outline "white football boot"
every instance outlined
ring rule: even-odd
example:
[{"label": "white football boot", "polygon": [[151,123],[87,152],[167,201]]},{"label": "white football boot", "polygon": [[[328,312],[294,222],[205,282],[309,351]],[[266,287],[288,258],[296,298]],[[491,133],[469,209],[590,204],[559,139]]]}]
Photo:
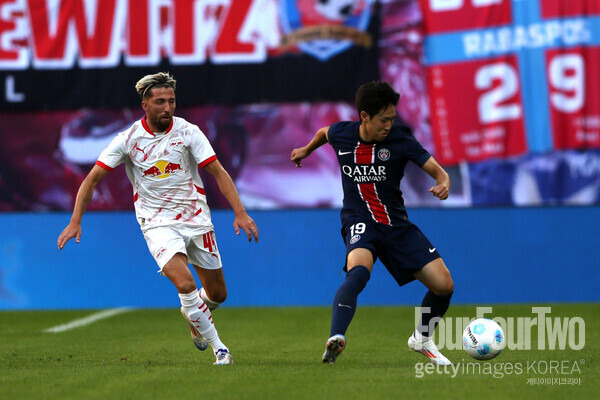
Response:
[{"label": "white football boot", "polygon": [[216,358],[216,361],[212,364],[215,365],[224,365],[233,364],[233,361],[231,353],[226,349],[219,349],[215,354]]},{"label": "white football boot", "polygon": [[331,337],[327,340],[326,347],[325,351],[322,357],[323,364],[324,363],[334,364],[338,356],[341,354],[344,349],[346,344],[346,338],[342,335],[338,334]]},{"label": "white football boot", "polygon": [[446,358],[437,348],[431,338],[423,338],[426,340],[417,340],[413,334],[409,337],[408,341],[408,345],[409,349],[422,354],[428,357],[429,361],[434,364],[439,365],[452,365],[451,361]]},{"label": "white football boot", "polygon": [[208,344],[204,337],[200,333],[196,327],[189,319],[185,313],[182,306],[181,311],[183,316],[187,321],[190,328],[190,332],[191,338],[196,348],[202,351],[207,350]]}]

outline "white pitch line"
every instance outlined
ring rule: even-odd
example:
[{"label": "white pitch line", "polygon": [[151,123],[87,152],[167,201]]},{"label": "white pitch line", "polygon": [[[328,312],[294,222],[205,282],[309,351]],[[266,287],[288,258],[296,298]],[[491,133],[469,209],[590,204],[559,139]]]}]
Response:
[{"label": "white pitch line", "polygon": [[86,317],[74,320],[68,323],[52,327],[44,330],[43,332],[56,333],[67,331],[93,323],[99,320],[103,319],[126,312],[132,311],[134,308],[126,307],[122,307],[118,308],[110,309],[95,313]]}]

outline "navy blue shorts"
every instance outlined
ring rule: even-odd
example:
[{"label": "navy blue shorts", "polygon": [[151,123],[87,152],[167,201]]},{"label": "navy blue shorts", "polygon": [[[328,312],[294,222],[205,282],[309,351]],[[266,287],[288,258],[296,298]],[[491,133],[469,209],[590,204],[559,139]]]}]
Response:
[{"label": "navy blue shorts", "polygon": [[375,260],[380,259],[386,268],[400,286],[407,284],[415,279],[412,274],[418,271],[430,262],[440,257],[440,254],[418,227],[407,220],[406,225],[398,226],[389,226],[374,222],[365,222],[357,221],[342,227],[342,234],[346,247],[346,255],[356,248],[364,248],[371,251]]}]

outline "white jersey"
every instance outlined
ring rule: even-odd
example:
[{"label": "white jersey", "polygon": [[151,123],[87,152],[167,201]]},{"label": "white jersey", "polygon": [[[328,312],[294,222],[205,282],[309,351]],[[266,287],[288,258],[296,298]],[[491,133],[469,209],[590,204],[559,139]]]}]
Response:
[{"label": "white jersey", "polygon": [[217,159],[215,153],[203,132],[196,126],[179,117],[173,117],[171,125],[165,133],[153,133],[146,123],[145,118],[136,122],[127,130],[119,133],[100,155],[96,164],[110,171],[120,164],[125,162],[127,175],[133,186],[133,198],[137,219],[143,231],[160,226],[184,225],[197,227],[202,231],[207,232],[213,230],[210,214],[202,181],[197,167],[202,167]]}]

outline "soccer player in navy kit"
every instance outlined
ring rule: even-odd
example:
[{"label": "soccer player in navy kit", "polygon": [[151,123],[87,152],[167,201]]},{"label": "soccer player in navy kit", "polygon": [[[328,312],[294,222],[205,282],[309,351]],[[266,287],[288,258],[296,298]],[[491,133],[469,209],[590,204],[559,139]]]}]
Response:
[{"label": "soccer player in navy kit", "polygon": [[447,311],[453,291],[453,280],[436,248],[408,218],[399,186],[408,160],[416,163],[436,181],[428,191],[443,201],[449,196],[450,180],[448,174],[438,163],[416,140],[407,126],[400,124],[393,124],[400,95],[385,82],[371,82],[361,86],[356,95],[356,104],[360,119],[356,122],[341,122],[319,129],[308,145],[292,150],[291,159],[298,168],[302,166],[301,161],[328,141],[335,151],[341,168],[344,197],[341,214],[342,232],[346,247],[346,278],[334,296],[330,336],[322,358],[323,362],[333,364],[346,346],[345,333],[354,315],[357,304],[357,298],[368,282],[375,261],[378,257],[400,286],[417,279],[429,289],[421,303],[421,320],[408,341],[409,349],[422,353],[433,363],[440,365],[450,365],[450,361],[439,352],[431,338],[437,323]]}]

